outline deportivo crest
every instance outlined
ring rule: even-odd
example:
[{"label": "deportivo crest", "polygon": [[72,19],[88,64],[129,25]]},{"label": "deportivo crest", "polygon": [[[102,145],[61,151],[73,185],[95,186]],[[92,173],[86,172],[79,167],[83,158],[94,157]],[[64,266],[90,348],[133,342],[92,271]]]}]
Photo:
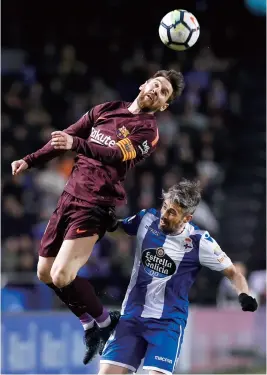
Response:
[{"label": "deportivo crest", "polygon": [[120,138],[125,138],[130,134],[128,130],[127,130],[125,126],[123,126],[117,130],[117,137]]},{"label": "deportivo crest", "polygon": [[186,237],[188,238],[185,238],[184,243],[185,241],[184,246],[185,250],[190,251],[193,247],[192,239],[190,237]]}]

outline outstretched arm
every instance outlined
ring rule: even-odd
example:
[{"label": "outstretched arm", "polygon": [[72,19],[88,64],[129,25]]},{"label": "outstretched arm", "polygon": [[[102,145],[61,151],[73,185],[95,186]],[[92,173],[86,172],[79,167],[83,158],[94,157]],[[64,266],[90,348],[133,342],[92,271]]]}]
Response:
[{"label": "outstretched arm", "polygon": [[249,295],[249,290],[247,282],[245,277],[238,271],[237,271],[235,266],[233,265],[232,265],[224,270],[223,269],[223,274],[230,280],[233,286],[237,292],[239,301],[242,307],[243,312],[244,311],[250,311],[252,312],[256,310],[258,306],[256,299]]},{"label": "outstretched arm", "polygon": [[247,283],[245,277],[241,273],[237,271],[230,258],[222,250],[216,241],[210,236],[208,232],[205,232],[202,236],[200,240],[199,253],[199,259],[201,264],[211,269],[211,270],[220,271],[231,281],[237,292],[238,298],[241,305],[243,311],[254,311],[257,309],[258,305],[256,301],[253,297],[249,295],[249,291]]}]

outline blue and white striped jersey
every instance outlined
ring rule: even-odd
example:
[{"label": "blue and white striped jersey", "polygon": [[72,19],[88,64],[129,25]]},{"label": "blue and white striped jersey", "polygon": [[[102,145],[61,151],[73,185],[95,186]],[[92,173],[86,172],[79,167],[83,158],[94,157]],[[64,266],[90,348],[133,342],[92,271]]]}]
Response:
[{"label": "blue and white striped jersey", "polygon": [[188,315],[188,293],[201,267],[206,266],[213,270],[221,271],[233,264],[214,239],[205,231],[201,230],[192,223],[187,223],[185,229],[181,234],[173,236],[164,234],[159,228],[160,211],[153,209],[143,210],[134,216],[124,219],[121,225],[125,232],[130,235],[136,235],[137,241],[135,259],[130,282],[122,306],[122,314],[136,317],[174,319],[179,318],[186,320]]}]

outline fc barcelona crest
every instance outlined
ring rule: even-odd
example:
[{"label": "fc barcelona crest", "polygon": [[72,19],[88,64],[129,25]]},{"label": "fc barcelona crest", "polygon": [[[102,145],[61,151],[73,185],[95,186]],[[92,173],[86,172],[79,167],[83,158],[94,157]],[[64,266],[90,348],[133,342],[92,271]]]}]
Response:
[{"label": "fc barcelona crest", "polygon": [[127,137],[130,133],[129,132],[126,128],[127,127],[123,126],[117,130],[117,137],[122,139]]}]

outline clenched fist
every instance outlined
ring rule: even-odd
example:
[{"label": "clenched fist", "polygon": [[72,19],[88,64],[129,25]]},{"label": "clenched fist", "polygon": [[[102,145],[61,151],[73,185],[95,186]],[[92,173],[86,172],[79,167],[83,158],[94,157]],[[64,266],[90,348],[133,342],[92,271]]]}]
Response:
[{"label": "clenched fist", "polygon": [[62,131],[56,131],[52,133],[51,132],[52,139],[51,144],[55,149],[70,150],[72,149],[73,141],[73,137],[70,135]]},{"label": "clenched fist", "polygon": [[28,168],[28,164],[22,159],[20,160],[14,161],[11,163],[12,171],[12,175],[17,175],[21,173]]}]

